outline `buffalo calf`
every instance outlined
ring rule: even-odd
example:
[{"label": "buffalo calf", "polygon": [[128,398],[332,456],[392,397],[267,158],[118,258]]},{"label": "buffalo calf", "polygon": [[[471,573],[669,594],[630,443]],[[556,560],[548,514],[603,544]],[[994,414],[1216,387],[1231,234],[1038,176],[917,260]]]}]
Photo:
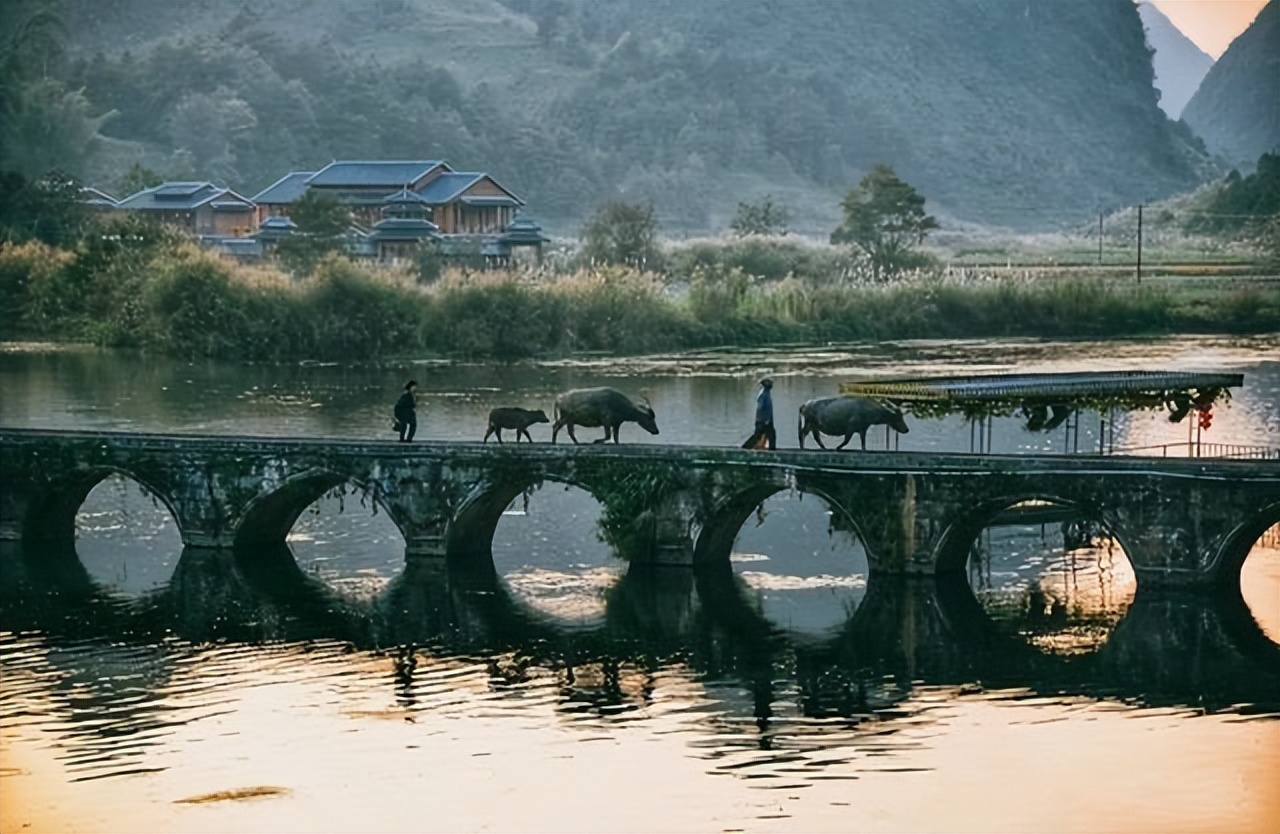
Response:
[{"label": "buffalo calf", "polygon": [[529,426],[536,423],[548,423],[549,419],[543,410],[532,410],[516,407],[499,407],[490,411],[488,417],[488,425],[483,442],[487,442],[490,435],[494,435],[499,443],[503,443],[501,432],[504,428],[516,431],[516,442],[518,443],[522,434],[529,442],[533,442],[528,430]]}]

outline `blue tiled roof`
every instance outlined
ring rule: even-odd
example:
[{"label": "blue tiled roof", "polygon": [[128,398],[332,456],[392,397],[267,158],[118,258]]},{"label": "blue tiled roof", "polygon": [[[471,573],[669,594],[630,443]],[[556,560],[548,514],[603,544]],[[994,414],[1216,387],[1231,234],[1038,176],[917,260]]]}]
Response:
[{"label": "blue tiled roof", "polygon": [[505,195],[477,195],[475,196],[464,196],[460,198],[464,204],[476,206],[498,206],[515,207],[521,205],[520,201],[513,196]]},{"label": "blue tiled roof", "polygon": [[215,186],[207,182],[167,182],[153,188],[152,193],[156,199],[181,198],[189,198],[200,192]]},{"label": "blue tiled roof", "polygon": [[489,175],[481,172],[453,172],[440,175],[417,192],[433,205],[442,205],[457,199],[469,188],[486,177],[510,196],[492,195],[481,195],[465,198],[478,204],[505,205],[522,205],[523,201],[502,186]]},{"label": "blue tiled roof", "polygon": [[266,218],[260,223],[257,232],[253,235],[257,240],[269,242],[277,242],[297,231],[297,225],[291,219],[277,215],[273,215]]},{"label": "blue tiled roof", "polygon": [[214,185],[208,182],[169,182],[153,188],[143,190],[120,200],[116,205],[117,208],[131,210],[191,210],[217,199],[221,208],[230,203],[242,203],[249,207],[253,206],[252,202],[231,190]]},{"label": "blue tiled roof", "polygon": [[383,219],[375,224],[370,234],[370,238],[377,241],[420,241],[434,238],[438,236],[438,226],[424,219],[418,218],[393,218]]},{"label": "blue tiled roof", "polygon": [[[419,192],[411,191],[407,189],[402,189],[386,196],[381,199],[384,205],[402,204],[407,205],[425,205],[429,203]],[[445,176],[451,176],[447,174]]]},{"label": "blue tiled roof", "polygon": [[252,198],[255,203],[276,205],[293,203],[302,197],[307,189],[306,180],[316,172],[293,172],[286,175],[264,189]]},{"label": "blue tiled roof", "polygon": [[440,175],[418,191],[425,201],[433,205],[441,205],[451,201],[472,185],[485,176],[481,173],[471,172],[451,172]]},{"label": "blue tiled roof", "polygon": [[520,218],[513,221],[499,238],[501,242],[510,245],[539,245],[550,242],[550,238],[543,235],[541,227],[534,222],[526,218]]},{"label": "blue tiled roof", "polygon": [[267,216],[260,224],[259,228],[263,229],[286,230],[293,230],[297,228],[296,223],[289,218],[277,215]]},{"label": "blue tiled roof", "polygon": [[334,161],[314,174],[307,180],[307,185],[323,187],[350,187],[367,188],[382,187],[393,189],[410,186],[435,168],[442,166],[445,171],[451,170],[442,160],[418,160],[414,161]]}]

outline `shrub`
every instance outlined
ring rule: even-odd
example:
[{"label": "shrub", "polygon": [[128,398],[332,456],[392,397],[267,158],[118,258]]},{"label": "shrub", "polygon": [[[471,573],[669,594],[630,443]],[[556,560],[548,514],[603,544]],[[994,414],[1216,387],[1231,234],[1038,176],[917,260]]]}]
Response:
[{"label": "shrub", "polygon": [[566,302],[569,333],[563,348],[570,350],[641,352],[682,347],[690,341],[690,323],[676,304],[663,296],[660,282],[655,275],[621,267],[612,267],[581,274],[574,281],[562,283],[555,291]]},{"label": "shrub", "polygon": [[338,359],[369,358],[404,352],[417,346],[423,303],[419,294],[361,268],[342,256],[330,255],[320,262],[305,295],[305,317],[311,324],[313,334],[312,345],[318,357]]},{"label": "shrub", "polygon": [[688,296],[689,309],[698,321],[709,324],[723,324],[726,320],[739,315],[741,306],[751,288],[751,280],[741,267],[717,265],[712,267],[696,267],[693,273]]},{"label": "shrub", "polygon": [[423,343],[439,352],[474,357],[490,357],[507,361],[535,356],[547,349],[561,329],[559,310],[552,304],[546,304],[532,288],[513,280],[499,282],[448,287],[439,292],[424,326]]},{"label": "shrub", "polygon": [[185,358],[210,357],[235,357],[242,354],[243,336],[248,330],[246,316],[246,289],[233,281],[227,265],[212,255],[189,244],[172,254],[156,259],[152,266],[155,277],[146,290],[147,325],[145,338],[146,344]]},{"label": "shrub", "polygon": [[77,298],[70,283],[68,273],[76,257],[70,253],[37,241],[19,244],[0,244],[0,316],[10,334],[55,335],[65,322],[68,312],[76,302]]}]

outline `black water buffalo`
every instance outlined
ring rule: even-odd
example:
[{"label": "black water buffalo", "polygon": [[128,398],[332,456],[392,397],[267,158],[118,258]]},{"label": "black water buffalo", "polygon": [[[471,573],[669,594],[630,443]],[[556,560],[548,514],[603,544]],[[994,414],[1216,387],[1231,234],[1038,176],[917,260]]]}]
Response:
[{"label": "black water buffalo", "polygon": [[569,436],[574,443],[578,443],[574,431],[575,425],[590,427],[605,427],[605,437],[594,442],[607,442],[611,437],[616,445],[619,441],[618,430],[621,424],[628,421],[635,422],[651,434],[659,434],[653,409],[647,403],[637,404],[620,392],[612,388],[602,387],[597,388],[572,390],[561,395],[555,401],[555,421],[553,425],[552,443],[556,442],[558,432],[562,427],[567,428]]},{"label": "black water buffalo", "polygon": [[865,435],[868,428],[874,425],[887,425],[899,432],[904,434],[909,432],[901,410],[872,400],[854,397],[826,397],[807,401],[799,408],[799,445],[803,449],[806,436],[811,434],[819,447],[825,448],[820,434],[843,435],[845,439],[835,448],[842,449],[847,445],[854,434],[859,434],[862,450],[866,449]]},{"label": "black water buffalo", "polygon": [[483,442],[487,442],[490,435],[494,435],[499,443],[503,443],[501,433],[503,429],[515,430],[517,444],[522,433],[532,443],[532,439],[528,431],[529,426],[536,423],[548,423],[549,419],[543,410],[532,410],[516,407],[501,407],[490,410],[488,417],[488,425]]}]

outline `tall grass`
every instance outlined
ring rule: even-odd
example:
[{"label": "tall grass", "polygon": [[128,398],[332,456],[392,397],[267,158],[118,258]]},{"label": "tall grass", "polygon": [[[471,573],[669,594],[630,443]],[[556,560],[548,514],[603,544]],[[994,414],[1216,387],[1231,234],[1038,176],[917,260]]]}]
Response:
[{"label": "tall grass", "polygon": [[427,287],[399,273],[329,255],[307,279],[295,280],[270,268],[236,266],[188,242],[141,248],[119,240],[111,246],[67,252],[37,244],[0,247],[0,311],[4,316],[3,337],[89,341],[105,345],[134,346],[168,355],[269,361],[305,358],[348,360],[422,354],[508,361],[581,352],[639,353],[723,345],[755,346],[786,342],[1008,336],[1076,337],[1189,332],[1280,332],[1280,288],[1266,284],[1228,291],[1133,284],[1109,278],[1036,277],[994,278],[980,272],[914,274],[888,284],[865,283],[849,271],[826,281],[793,274],[779,280],[762,280],[738,264],[710,258],[691,267],[683,283],[668,283],[660,276],[612,266],[552,277],[451,271]]}]

